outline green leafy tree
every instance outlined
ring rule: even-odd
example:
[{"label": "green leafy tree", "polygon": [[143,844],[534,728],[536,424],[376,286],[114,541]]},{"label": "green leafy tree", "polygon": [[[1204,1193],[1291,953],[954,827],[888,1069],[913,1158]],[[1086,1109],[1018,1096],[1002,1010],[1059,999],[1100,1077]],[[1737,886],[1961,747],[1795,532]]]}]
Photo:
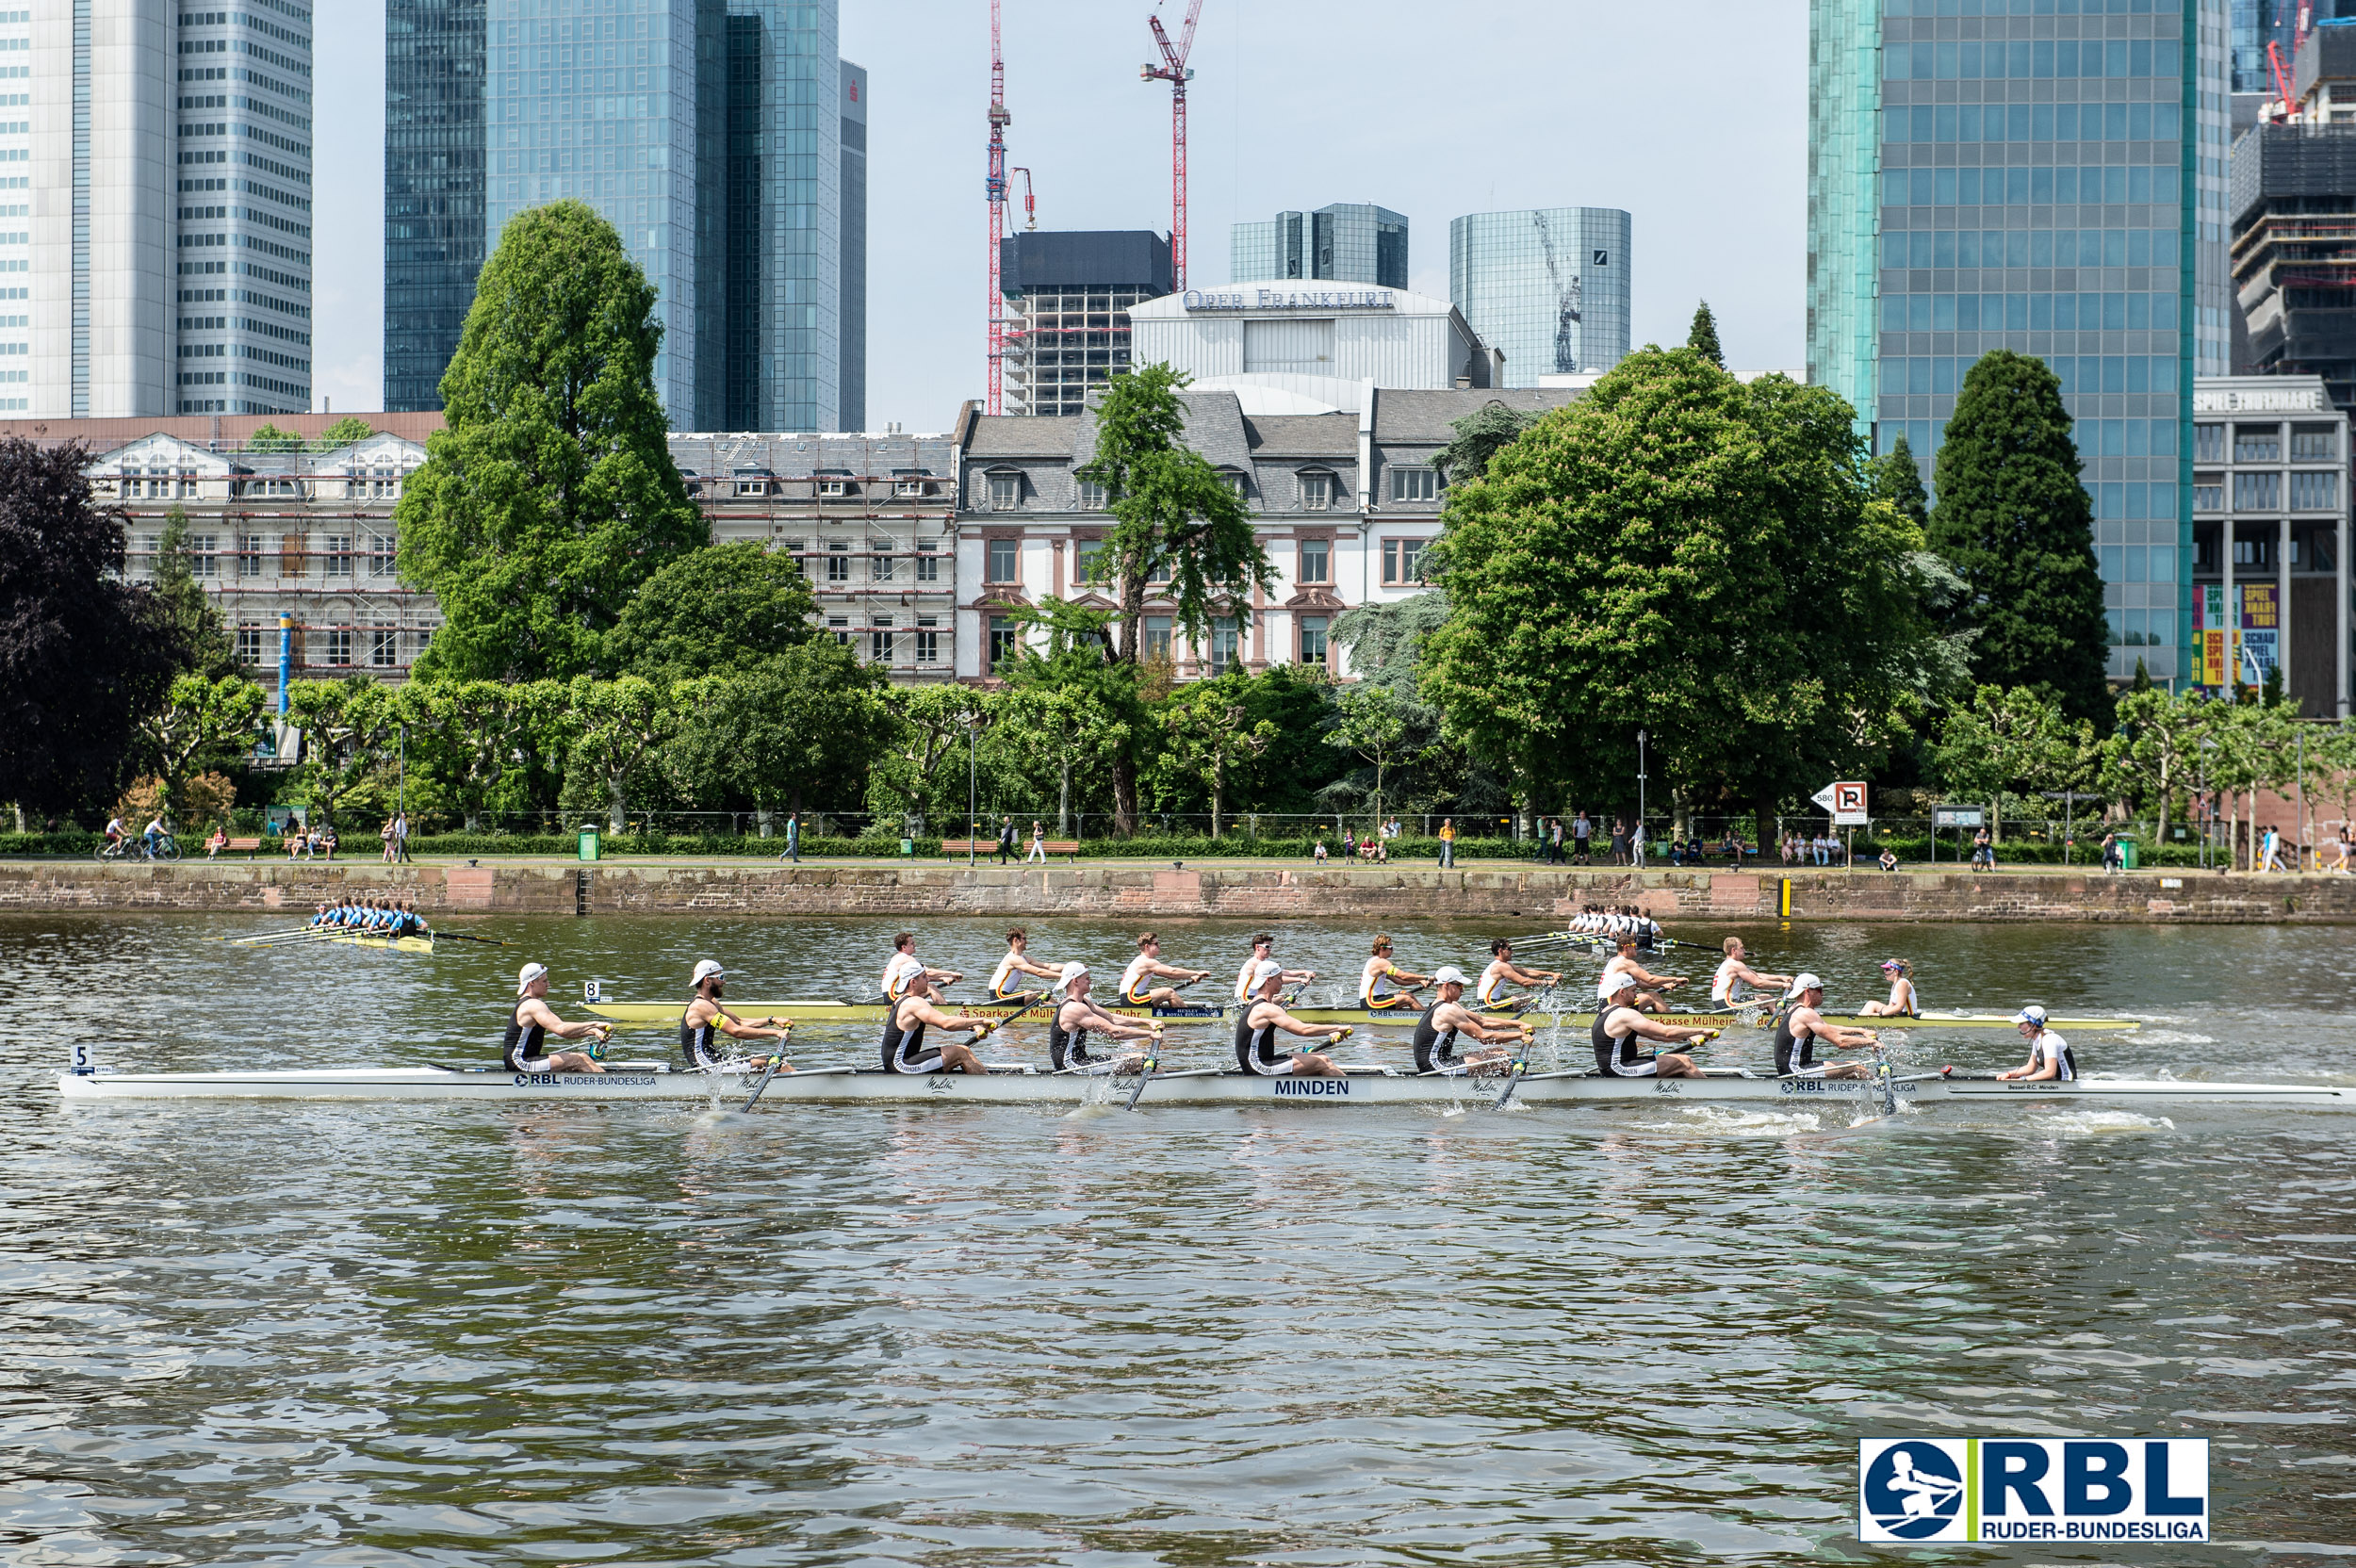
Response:
[{"label": "green leafy tree", "polygon": [[165,805],[174,822],[187,824],[197,820],[189,795],[190,781],[208,771],[227,764],[250,743],[268,699],[259,686],[235,674],[214,678],[199,674],[184,674],[173,680],[166,703],[144,717],[140,726],[144,765],[162,785]]},{"label": "green leafy tree", "polygon": [[303,759],[292,781],[311,808],[313,825],[336,823],[350,810],[368,810],[386,794],[380,776],[394,748],[401,715],[389,689],[357,674],[334,681],[297,680],[287,687],[288,720],[303,735]]},{"label": "green leafy tree", "polygon": [[248,450],[261,452],[289,452],[302,450],[304,444],[300,434],[277,427],[273,422],[265,422],[248,436],[245,444]]},{"label": "green leafy tree", "polygon": [[810,641],[815,602],[806,578],[791,555],[768,551],[757,541],[739,541],[704,547],[675,560],[654,574],[622,612],[610,642],[616,666],[651,678],[679,678],[749,669]]},{"label": "green leafy tree", "polygon": [[626,831],[628,792],[657,751],[678,732],[684,713],[673,687],[632,675],[603,681],[584,676],[575,678],[567,687],[568,710],[574,728],[570,765],[577,775],[594,782],[607,808],[609,829],[617,835]]},{"label": "green leafy tree", "polygon": [[969,731],[990,727],[1003,700],[999,694],[963,685],[952,684],[895,689],[888,694],[885,705],[890,717],[890,751],[875,774],[870,794],[878,811],[899,810],[916,813],[934,825],[945,824],[949,810],[963,811],[965,791],[942,776],[945,763],[967,751]]},{"label": "green leafy tree", "polygon": [[1449,608],[1445,589],[1433,588],[1390,602],[1372,602],[1350,608],[1333,620],[1330,638],[1348,657],[1351,672],[1367,684],[1386,687],[1405,700],[1415,701],[1424,642],[1448,622]]},{"label": "green leafy tree", "polygon": [[154,573],[154,592],[173,629],[188,669],[215,681],[234,675],[237,669],[234,639],[193,570],[193,554],[189,545],[189,523],[185,510],[175,503],[168,512],[158,539]]},{"label": "green leafy tree", "polygon": [[2155,838],[2166,841],[2173,794],[2191,786],[2200,776],[2202,741],[2209,737],[2217,705],[2193,692],[2178,695],[2157,686],[2122,694],[2117,705],[2117,727],[2102,746],[2100,787],[2115,800],[2151,808],[2156,816]]},{"label": "green leafy tree", "polygon": [[1511,409],[1500,401],[1492,401],[1473,413],[1449,424],[1454,437],[1429,461],[1440,473],[1443,485],[1452,485],[1482,477],[1498,451],[1512,445],[1542,416],[1534,411]]},{"label": "green leafy tree", "polygon": [[1363,758],[1374,770],[1372,797],[1374,815],[1379,823],[1385,811],[1386,787],[1390,774],[1417,756],[1410,742],[1410,721],[1403,701],[1385,686],[1363,685],[1345,690],[1338,700],[1335,723],[1326,737],[1329,744]]},{"label": "green leafy tree", "polygon": [[1013,658],[1002,663],[1000,673],[1006,681],[1005,723],[995,727],[1001,749],[1012,750],[1020,765],[1051,771],[1056,784],[1058,836],[1070,833],[1075,776],[1086,781],[1109,776],[1116,757],[1128,748],[1146,724],[1137,666],[1110,659],[1104,630],[1116,615],[1050,596],[1022,615],[1027,629],[1041,635],[1023,637]]},{"label": "green leafy tree", "polygon": [[314,450],[327,450],[359,442],[375,433],[373,427],[356,416],[348,416],[336,421],[313,440],[312,444]]},{"label": "green leafy tree", "polygon": [[1991,830],[2001,838],[2003,804],[2007,792],[2025,794],[2073,789],[2086,781],[2086,768],[2097,753],[2091,723],[2066,719],[2057,702],[2045,694],[2026,688],[2004,689],[1983,685],[1969,707],[1951,714],[1935,753],[1936,763],[1951,791],[1991,803]]},{"label": "green leafy tree", "polygon": [[1220,837],[1228,781],[1237,762],[1264,754],[1278,737],[1277,726],[1268,719],[1253,720],[1235,688],[1248,682],[1248,678],[1231,675],[1180,688],[1161,708],[1160,717],[1176,762],[1203,779],[1209,798],[1212,838]]},{"label": "green leafy tree", "polygon": [[1495,462],[1486,479],[1452,489],[1437,555],[1451,615],[1424,641],[1419,691],[1445,712],[1451,734],[1530,785],[1546,779],[1612,796],[1636,770],[1636,730],[1649,730],[1652,760],[1678,785],[1750,801],[1760,810],[1884,754],[1922,631],[1905,562],[1921,538],[1892,509],[1871,498],[1850,409],[1832,394],[1771,376],[1744,387],[1692,349],[1639,351],[1600,380],[1589,398],[1552,414]]},{"label": "green leafy tree", "polygon": [[609,222],[583,204],[568,201],[528,209],[512,218],[479,276],[475,300],[441,386],[447,425],[428,440],[428,461],[406,480],[396,513],[402,580],[437,596],[445,619],[417,669],[426,678],[564,679],[611,668],[605,642],[633,596],[663,567],[708,541],[708,532],[671,460],[652,370],[663,330],[652,315],[656,293]]},{"label": "green leafy tree", "polygon": [[1687,346],[1721,370],[1726,369],[1726,365],[1713,313],[1706,301],[1698,302],[1689,331]]},{"label": "green leafy tree", "polygon": [[834,807],[863,798],[869,771],[886,752],[892,730],[885,677],[829,637],[794,645],[746,668],[682,683],[678,697],[684,720],[668,754],[687,794],[706,802],[743,803],[761,810]]},{"label": "green leafy tree", "polygon": [[1918,463],[1904,433],[1897,434],[1890,451],[1873,461],[1871,471],[1873,493],[1927,533],[1929,523],[1929,494],[1921,478]]},{"label": "green leafy tree", "polygon": [[2092,501],[2079,480],[2080,459],[2057,379],[2042,360],[2001,349],[1982,356],[1967,373],[1938,459],[1938,498],[1927,531],[1930,544],[1971,587],[1969,613],[1981,632],[1971,647],[1974,679],[1982,685],[2044,687],[2058,698],[2066,713],[2107,726],[2112,709],[2105,677],[2109,638],[2092,538]]},{"label": "green leafy tree", "polygon": [[[1105,488],[1107,509],[1117,521],[1104,542],[1097,569],[1117,591],[1119,640],[1107,643],[1110,659],[1134,666],[1142,663],[1142,629],[1148,582],[1171,605],[1175,630],[1186,640],[1200,642],[1215,620],[1243,617],[1252,590],[1274,586],[1275,570],[1256,538],[1244,501],[1206,459],[1182,443],[1187,411],[1180,393],[1186,381],[1167,365],[1156,364],[1114,376],[1098,409],[1095,454],[1076,473]],[[1137,760],[1125,750],[1115,755],[1113,765],[1116,826],[1122,833],[1135,832],[1137,808]]]}]

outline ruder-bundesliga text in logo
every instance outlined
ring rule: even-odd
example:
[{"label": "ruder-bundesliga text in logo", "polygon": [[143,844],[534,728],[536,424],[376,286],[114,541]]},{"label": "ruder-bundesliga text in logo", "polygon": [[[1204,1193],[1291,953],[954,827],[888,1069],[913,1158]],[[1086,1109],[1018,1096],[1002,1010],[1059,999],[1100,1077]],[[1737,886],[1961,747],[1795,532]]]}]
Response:
[{"label": "ruder-bundesliga text in logo", "polygon": [[1859,1440],[1858,1539],[1868,1543],[1979,1542],[2204,1543],[2211,1539],[2207,1439],[1874,1438]]}]

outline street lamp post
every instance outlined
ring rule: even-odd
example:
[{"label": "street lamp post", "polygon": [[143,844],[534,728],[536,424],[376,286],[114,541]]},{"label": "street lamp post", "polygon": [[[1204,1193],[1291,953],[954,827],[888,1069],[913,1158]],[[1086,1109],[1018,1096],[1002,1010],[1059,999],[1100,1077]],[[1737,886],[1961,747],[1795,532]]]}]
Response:
[{"label": "street lamp post", "polygon": [[2210,754],[2216,749],[2216,741],[2204,737],[2201,743],[2199,783],[2203,813],[2201,825],[2201,866],[2203,871],[2210,870],[2214,803],[2209,796],[2207,773]]},{"label": "street lamp post", "polygon": [[1636,852],[1636,869],[1643,870],[1644,865],[1644,825],[1646,799],[1646,750],[1648,738],[1645,730],[1640,728],[1637,738],[1639,746],[1639,769],[1637,779],[1640,789],[1640,804],[1638,821],[1630,841]]},{"label": "street lamp post", "polygon": [[976,753],[978,727],[969,720],[969,827],[968,833],[969,867],[975,862],[975,849],[974,835],[977,830],[977,792]]}]

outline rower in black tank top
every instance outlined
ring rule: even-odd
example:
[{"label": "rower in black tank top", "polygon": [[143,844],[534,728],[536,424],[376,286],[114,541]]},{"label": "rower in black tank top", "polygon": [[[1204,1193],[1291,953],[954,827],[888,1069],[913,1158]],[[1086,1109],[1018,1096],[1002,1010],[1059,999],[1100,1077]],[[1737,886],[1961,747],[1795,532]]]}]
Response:
[{"label": "rower in black tank top", "polygon": [[1788,1076],[1813,1068],[1813,1053],[1816,1037],[1812,1030],[1804,1036],[1795,1036],[1791,1025],[1792,1007],[1786,1006],[1774,1020],[1774,1054],[1777,1076]]},{"label": "rower in black tank top", "polygon": [[520,1003],[509,1014],[503,1042],[503,1062],[510,1071],[542,1071],[549,1070],[545,1048],[545,1029],[537,1021],[526,1026],[519,1018]]},{"label": "rower in black tank top", "polygon": [[1256,1075],[1283,1075],[1292,1071],[1292,1057],[1276,1054],[1275,1043],[1278,1028],[1272,1021],[1254,1029],[1250,1021],[1252,1009],[1248,1006],[1236,1027],[1234,1037],[1236,1058],[1243,1071]]},{"label": "rower in black tank top", "polygon": [[1459,1071],[1465,1064],[1454,1054],[1459,1032],[1454,1027],[1443,1032],[1434,1028],[1433,1015],[1444,1003],[1435,1001],[1420,1017],[1413,1034],[1413,1046],[1415,1070],[1420,1074]]},{"label": "rower in black tank top", "polygon": [[688,1070],[708,1069],[718,1065],[721,1059],[721,1052],[717,1044],[716,1014],[698,1024],[690,1024],[687,1010],[683,1010],[679,1028],[680,1047]]},{"label": "rower in black tank top", "polygon": [[1051,1017],[1049,1037],[1052,1070],[1059,1073],[1068,1070],[1089,1070],[1107,1065],[1107,1059],[1090,1054],[1087,1047],[1088,1032],[1086,1028],[1067,1032],[1061,1021],[1061,1007]]},{"label": "rower in black tank top", "polygon": [[1658,1064],[1655,1054],[1637,1053],[1634,1031],[1624,1037],[1615,1037],[1607,1032],[1606,1023],[1619,1010],[1634,1010],[1610,1004],[1600,1004],[1591,1028],[1591,1039],[1599,1071],[1607,1075],[1625,1077],[1657,1075]]},{"label": "rower in black tank top", "polygon": [[936,1048],[928,1048],[924,1045],[925,1026],[921,1021],[904,1027],[902,1014],[912,999],[904,998],[893,1004],[885,1021],[881,1043],[882,1067],[885,1071],[905,1074],[922,1074],[942,1070],[941,1053]]}]

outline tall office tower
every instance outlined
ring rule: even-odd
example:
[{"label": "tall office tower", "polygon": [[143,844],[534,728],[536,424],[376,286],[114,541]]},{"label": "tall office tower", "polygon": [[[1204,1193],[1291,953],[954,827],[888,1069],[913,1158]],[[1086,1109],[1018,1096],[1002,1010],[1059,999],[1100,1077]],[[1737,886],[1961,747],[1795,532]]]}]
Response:
[{"label": "tall office tower", "polygon": [[855,433],[865,429],[866,382],[866,335],[867,71],[846,61],[842,65],[840,270],[841,326],[840,370],[841,404],[839,430]]},{"label": "tall office tower", "polygon": [[1243,283],[1296,278],[1356,282],[1400,289],[1408,287],[1409,220],[1401,214],[1366,204],[1333,204],[1311,213],[1282,211],[1273,221],[1237,223],[1231,226],[1231,282]]},{"label": "tall office tower", "polygon": [[0,412],[54,418],[306,412],[311,400],[311,6],[307,0],[254,0],[242,10],[176,9],[165,0],[62,0],[34,8],[0,11],[0,63],[1,85],[26,117],[0,122],[0,202],[26,223],[0,239],[0,342],[25,358],[0,378]]},{"label": "tall office tower", "polygon": [[1169,238],[1150,231],[1048,231],[1017,233],[1001,240],[1001,288],[1014,314],[1005,366],[1005,407],[1007,414],[1073,416],[1084,412],[1088,390],[1131,364],[1132,326],[1129,306],[1172,293],[1172,260]]},{"label": "tall office tower", "polygon": [[1929,478],[1961,380],[1981,354],[2001,348],[2043,357],[2059,376],[2095,508],[2096,544],[2111,620],[2113,678],[2130,678],[2138,661],[2160,681],[2188,676],[2192,378],[2227,362],[2224,188],[2229,67],[2225,0],[1811,0],[1808,374],[1850,400],[1878,451],[1904,433]]},{"label": "tall office tower", "polygon": [[1544,375],[1609,370],[1630,351],[1630,214],[1625,210],[1575,207],[1477,214],[1457,218],[1450,224],[1450,298],[1483,342],[1503,351],[1506,386],[1537,386]]},{"label": "tall office tower", "polygon": [[440,410],[439,383],[460,334],[485,251],[483,171],[485,0],[386,0],[386,66],[384,299],[384,407],[389,411]]}]

